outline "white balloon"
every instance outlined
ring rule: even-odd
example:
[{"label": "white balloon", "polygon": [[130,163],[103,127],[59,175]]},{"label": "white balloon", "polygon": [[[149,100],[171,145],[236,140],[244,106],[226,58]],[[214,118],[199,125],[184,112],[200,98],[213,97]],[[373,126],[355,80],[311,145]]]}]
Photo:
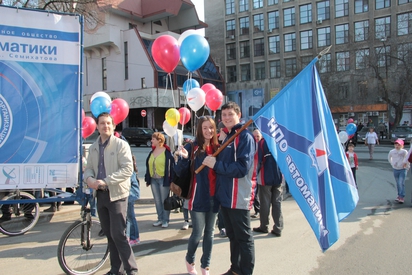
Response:
[{"label": "white balloon", "polygon": [[94,93],[91,98],[90,100],[90,104],[95,98],[99,97],[103,97],[109,100],[109,102],[113,102],[112,101],[110,97],[106,92],[100,91],[95,93]]},{"label": "white balloon", "polygon": [[175,134],[177,130],[177,124],[176,126],[172,126],[165,120],[163,123],[163,129],[166,134],[170,137],[173,137]]},{"label": "white balloon", "polygon": [[184,39],[188,36],[194,34],[201,34],[198,31],[191,29],[184,31],[180,36],[178,40],[178,43],[179,47],[180,47]]},{"label": "white balloon", "polygon": [[204,91],[200,88],[192,88],[187,94],[186,99],[187,97],[187,102],[190,108],[195,112],[199,110],[205,103],[205,95]]},{"label": "white balloon", "polygon": [[347,132],[343,131],[342,131],[340,132],[339,133],[339,138],[342,144],[346,142],[348,140],[348,136]]}]

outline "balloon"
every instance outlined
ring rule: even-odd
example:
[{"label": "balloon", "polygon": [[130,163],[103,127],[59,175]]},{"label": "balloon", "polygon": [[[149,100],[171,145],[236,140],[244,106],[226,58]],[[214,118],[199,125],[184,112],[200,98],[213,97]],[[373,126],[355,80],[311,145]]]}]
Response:
[{"label": "balloon", "polygon": [[129,111],[129,107],[128,103],[124,100],[120,98],[117,98],[113,100],[111,104],[111,109],[110,114],[113,118],[114,124],[116,124],[116,125],[122,122],[128,115]]},{"label": "balloon", "polygon": [[90,109],[93,115],[93,116],[97,118],[100,114],[105,112],[110,113],[111,109],[111,103],[107,98],[103,97],[97,97],[91,102],[90,107]]},{"label": "balloon", "polygon": [[95,98],[99,97],[103,97],[106,98],[111,102],[111,97],[105,92],[100,91],[95,93],[94,93],[91,98],[90,100],[90,104]]},{"label": "balloon", "polygon": [[176,127],[180,119],[180,114],[178,110],[174,108],[169,108],[171,109],[168,109],[165,115],[166,120],[170,126],[174,127],[175,125]]},{"label": "balloon", "polygon": [[195,34],[200,34],[196,31],[191,29],[184,31],[180,36],[178,40],[178,43],[179,47],[180,47],[184,39],[190,35]]},{"label": "balloon", "polygon": [[195,88],[199,88],[200,86],[199,82],[194,79],[189,79],[185,81],[183,85],[183,91],[186,96],[187,96],[187,94],[191,89]]},{"label": "balloon", "polygon": [[341,131],[340,133],[339,131],[339,137],[340,141],[342,144],[346,142],[348,139],[348,135],[345,131]]},{"label": "balloon", "polygon": [[96,128],[96,124],[95,120],[91,117],[85,117],[82,122],[82,137],[85,138],[86,138],[93,134]]},{"label": "balloon", "polygon": [[355,133],[357,128],[355,124],[353,123],[349,123],[351,124],[347,124],[346,129],[347,134],[350,135],[354,134]]},{"label": "balloon", "polygon": [[157,65],[165,71],[165,72],[170,73],[175,69],[178,64],[180,59],[179,50],[179,45],[177,44],[177,40],[173,37],[169,35],[162,35],[156,38],[152,45],[151,49],[153,58]]},{"label": "balloon", "polygon": [[85,117],[85,112],[83,108],[82,110],[81,121],[83,121]]},{"label": "balloon", "polygon": [[348,119],[347,123],[353,123],[355,121],[351,118],[349,119]]},{"label": "balloon", "polygon": [[191,117],[191,113],[189,109],[185,107],[183,107],[178,110],[180,114],[180,119],[179,121],[181,125],[185,125],[190,119]]},{"label": "balloon", "polygon": [[172,126],[165,120],[163,123],[163,129],[166,134],[170,137],[173,137],[177,131],[177,125],[173,127],[174,126]]},{"label": "balloon", "polygon": [[348,140],[352,139],[354,136],[354,134],[350,135],[348,135]]},{"label": "balloon", "polygon": [[205,92],[206,95],[208,91],[213,89],[217,89],[216,88],[213,84],[209,83],[205,83],[207,84],[202,85],[201,89]]},{"label": "balloon", "polygon": [[212,89],[208,91],[205,96],[205,103],[208,108],[213,111],[216,111],[222,104],[223,100],[223,96],[220,90],[216,89]]},{"label": "balloon", "polygon": [[192,110],[196,112],[198,110],[205,104],[205,95],[204,91],[200,88],[194,88],[190,90],[187,95],[187,101],[189,106]]},{"label": "balloon", "polygon": [[200,35],[196,34],[192,34],[185,38],[182,43],[180,47],[180,54],[181,60],[184,66],[191,72],[192,72],[198,69],[205,63],[209,56],[210,52],[210,48],[208,43],[206,39]]}]

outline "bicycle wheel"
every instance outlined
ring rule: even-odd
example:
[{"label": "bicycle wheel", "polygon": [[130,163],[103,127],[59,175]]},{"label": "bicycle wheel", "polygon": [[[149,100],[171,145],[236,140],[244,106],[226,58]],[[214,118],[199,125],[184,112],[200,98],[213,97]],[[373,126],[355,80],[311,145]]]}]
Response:
[{"label": "bicycle wheel", "polygon": [[[58,253],[57,255],[60,266],[66,274],[73,275],[80,275],[78,274],[86,275],[94,273],[100,269],[108,258],[109,252],[106,236],[99,237],[99,233],[101,229],[100,222],[92,219],[90,229],[90,246],[87,248],[87,221],[77,221],[70,226],[64,233],[60,240],[58,247]],[[85,234],[83,238],[81,238],[81,233]]]},{"label": "bicycle wheel", "polygon": [[[0,210],[8,209],[8,211],[11,215],[11,219],[9,221],[5,221],[0,224],[0,232],[1,232],[7,235],[14,236],[21,235],[33,228],[37,222],[39,218],[39,203],[24,203],[24,200],[31,199],[35,199],[35,197],[29,193],[25,192],[19,192],[19,194],[16,193],[12,193],[3,198],[3,200],[0,200]],[[21,202],[12,204],[6,204],[6,200],[21,200]],[[2,213],[3,217],[5,213]]]}]

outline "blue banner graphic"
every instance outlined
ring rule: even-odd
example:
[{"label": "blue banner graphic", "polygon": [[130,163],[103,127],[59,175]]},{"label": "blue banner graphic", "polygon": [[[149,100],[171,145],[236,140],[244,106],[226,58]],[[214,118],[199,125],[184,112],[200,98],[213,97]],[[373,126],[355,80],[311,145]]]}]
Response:
[{"label": "blue banner graphic", "polygon": [[339,140],[330,110],[328,106],[316,67],[317,57],[252,118],[261,131],[289,186],[291,193],[304,214],[316,236],[323,251],[325,251],[339,239],[339,222],[348,216],[355,208],[359,199],[358,194],[350,167]]}]

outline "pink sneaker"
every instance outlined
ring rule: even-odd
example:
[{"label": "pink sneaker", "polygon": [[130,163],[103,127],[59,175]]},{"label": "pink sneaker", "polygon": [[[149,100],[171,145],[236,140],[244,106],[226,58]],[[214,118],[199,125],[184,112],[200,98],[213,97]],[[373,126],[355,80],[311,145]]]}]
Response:
[{"label": "pink sneaker", "polygon": [[137,245],[140,244],[140,238],[139,238],[135,240],[130,240],[129,243],[130,247],[131,245],[132,247]]},{"label": "pink sneaker", "polygon": [[210,275],[209,271],[209,267],[205,267],[207,268],[201,268],[202,275]]},{"label": "pink sneaker", "polygon": [[195,264],[194,263],[190,264],[186,261],[185,260],[187,270],[190,275],[196,275],[198,274],[195,268]]},{"label": "pink sneaker", "polygon": [[401,204],[405,203],[404,202],[404,198],[399,197],[398,202]]}]

